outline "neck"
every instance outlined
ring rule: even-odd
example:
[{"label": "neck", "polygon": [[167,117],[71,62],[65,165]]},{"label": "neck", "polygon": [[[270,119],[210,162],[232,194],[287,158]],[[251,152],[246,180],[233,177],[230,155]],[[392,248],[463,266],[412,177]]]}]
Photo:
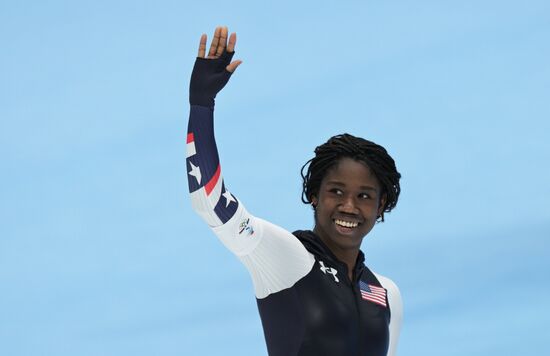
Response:
[{"label": "neck", "polygon": [[348,269],[348,276],[350,280],[353,280],[353,272],[355,268],[356,263],[359,252],[359,247],[343,248],[334,244],[316,228],[314,228],[313,231],[323,242],[330,250],[334,254],[338,260],[346,264]]}]

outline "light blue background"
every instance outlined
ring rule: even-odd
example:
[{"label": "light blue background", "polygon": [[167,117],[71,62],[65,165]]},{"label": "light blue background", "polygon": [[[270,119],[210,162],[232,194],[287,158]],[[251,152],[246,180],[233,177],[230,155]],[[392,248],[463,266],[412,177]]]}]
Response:
[{"label": "light blue background", "polygon": [[272,1],[232,1],[3,1],[0,6],[0,155],[0,355],[266,355],[264,342],[249,275],[192,211],[187,194],[185,159],[188,83],[201,32],[211,33],[216,25],[225,24],[238,33],[237,56],[244,61],[217,100],[216,128],[225,181],[251,212],[291,230],[312,227],[311,209],[300,203],[299,169],[317,145],[336,133],[349,132],[384,144],[396,160],[402,175],[402,195],[397,208],[362,243],[369,267],[396,280],[404,297],[405,313],[399,355],[548,355],[550,245],[550,184],[550,1]]}]

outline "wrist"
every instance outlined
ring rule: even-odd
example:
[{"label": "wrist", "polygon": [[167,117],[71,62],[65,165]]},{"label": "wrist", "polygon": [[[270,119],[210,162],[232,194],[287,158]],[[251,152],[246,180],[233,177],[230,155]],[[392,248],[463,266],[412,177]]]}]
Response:
[{"label": "wrist", "polygon": [[190,90],[189,97],[189,101],[190,105],[202,106],[207,107],[213,108],[215,106],[215,102],[214,97],[213,97],[206,95],[202,95],[198,93],[194,93]]}]

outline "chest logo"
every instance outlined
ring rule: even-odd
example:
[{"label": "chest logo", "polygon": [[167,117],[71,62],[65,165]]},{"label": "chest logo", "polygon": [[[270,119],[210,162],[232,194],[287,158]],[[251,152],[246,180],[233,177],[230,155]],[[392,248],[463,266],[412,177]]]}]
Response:
[{"label": "chest logo", "polygon": [[339,282],[339,280],[337,276],[336,277],[337,271],[337,270],[333,268],[329,267],[325,267],[324,263],[323,261],[319,261],[320,267],[321,265],[320,270],[325,274],[331,274],[334,278],[335,282]]}]

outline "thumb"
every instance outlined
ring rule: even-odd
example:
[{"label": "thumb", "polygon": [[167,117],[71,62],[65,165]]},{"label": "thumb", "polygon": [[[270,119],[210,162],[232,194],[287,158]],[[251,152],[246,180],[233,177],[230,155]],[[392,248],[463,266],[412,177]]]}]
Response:
[{"label": "thumb", "polygon": [[236,69],[242,62],[241,60],[236,60],[230,63],[230,64],[226,66],[226,70],[231,73],[233,73]]}]

